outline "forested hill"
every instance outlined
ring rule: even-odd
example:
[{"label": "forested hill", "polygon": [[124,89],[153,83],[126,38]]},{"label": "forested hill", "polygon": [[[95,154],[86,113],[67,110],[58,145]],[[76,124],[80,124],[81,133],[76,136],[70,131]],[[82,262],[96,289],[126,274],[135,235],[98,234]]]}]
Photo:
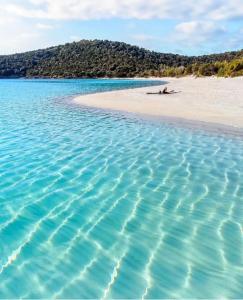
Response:
[{"label": "forested hill", "polygon": [[[211,66],[216,65],[216,67],[212,68],[211,73],[216,71],[218,63],[225,64],[243,59],[243,50],[218,54],[199,56],[185,56],[173,54],[167,54],[155,52],[120,42],[116,42],[96,40],[91,41],[87,40],[83,40],[79,41],[45,49],[10,55],[4,55],[0,56],[0,78],[11,77],[32,77],[73,78],[82,77],[86,78],[97,77],[108,77],[163,76],[173,76],[190,74],[197,70],[202,66]],[[204,75],[212,75],[210,74],[201,74]]]}]

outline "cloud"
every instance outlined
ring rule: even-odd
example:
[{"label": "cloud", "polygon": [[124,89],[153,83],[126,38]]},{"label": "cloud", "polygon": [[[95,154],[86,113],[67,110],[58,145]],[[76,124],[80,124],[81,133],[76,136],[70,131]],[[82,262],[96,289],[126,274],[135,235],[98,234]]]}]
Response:
[{"label": "cloud", "polygon": [[9,3],[5,5],[2,5],[1,9],[7,13],[7,14],[14,15],[21,17],[32,18],[46,18],[47,16],[47,14],[43,10],[35,8],[32,8],[32,9],[21,6],[22,5],[12,4],[10,1],[12,0],[10,0]]},{"label": "cloud", "polygon": [[222,26],[210,21],[191,21],[187,22],[183,22],[176,25],[175,30],[175,35],[174,39],[189,46],[194,46],[212,40],[214,41],[220,39],[223,35],[227,33],[225,28]]},{"label": "cloud", "polygon": [[55,28],[53,25],[41,23],[37,23],[36,26],[37,29],[46,30],[50,30]]},{"label": "cloud", "polygon": [[[1,5],[0,14],[0,53],[7,53],[45,47],[51,45],[63,43],[68,39],[79,40],[81,36],[87,38],[108,38],[114,40],[121,40],[147,48],[163,51],[175,52],[175,49],[189,53],[203,53],[207,51],[222,51],[242,47],[242,33],[238,27],[242,27],[243,13],[243,0],[201,0],[200,2],[193,0],[97,0],[0,0]],[[78,22],[68,22],[74,20],[80,21],[87,20],[106,20],[111,20],[105,23],[104,27],[100,28],[94,27],[101,22],[93,22],[90,31],[86,28],[90,23]],[[114,24],[114,28],[105,30],[107,24]],[[60,25],[64,30],[60,31]],[[123,19],[123,21],[112,19]]]},{"label": "cloud", "polygon": [[209,12],[209,18],[213,19],[214,20],[236,19],[241,18],[243,17],[243,1],[241,0],[231,0],[227,1],[219,1],[222,2],[221,5],[219,5],[213,10]]},{"label": "cloud", "polygon": [[2,5],[2,9],[9,13],[22,17],[30,18],[51,19],[61,19],[65,20],[76,19],[84,20],[97,19],[122,18],[131,19],[131,18],[140,19],[150,19],[154,18],[161,19],[166,19],[170,18],[175,19],[180,19],[187,18],[193,19],[197,18],[218,19],[225,19],[239,17],[243,17],[243,7],[242,0],[201,0],[199,4],[196,0],[181,0],[178,4],[178,0],[101,0],[32,0],[26,1],[21,5],[13,0],[5,0],[7,3]]},{"label": "cloud", "polygon": [[36,24],[31,25],[31,22],[26,22],[26,20],[7,15],[0,11],[0,54],[6,54],[25,51],[42,47],[50,46],[54,43],[48,40],[48,37],[44,34],[48,32],[43,32],[37,29]]},{"label": "cloud", "polygon": [[20,52],[29,50],[35,48],[39,48],[39,44],[42,40],[42,36],[37,32],[36,32],[29,30],[20,24],[15,23],[19,26],[18,30],[9,30],[4,32],[0,30],[1,41],[0,39],[0,54],[4,54]]}]

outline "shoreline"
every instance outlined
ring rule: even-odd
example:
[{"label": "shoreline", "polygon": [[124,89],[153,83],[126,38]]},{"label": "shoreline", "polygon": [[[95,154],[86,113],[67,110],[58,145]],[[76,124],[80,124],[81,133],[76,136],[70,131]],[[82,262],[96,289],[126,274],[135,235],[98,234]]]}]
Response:
[{"label": "shoreline", "polygon": [[[152,117],[175,120],[180,120],[179,123],[184,122],[195,122],[207,125],[219,127],[223,126],[239,131],[243,130],[243,77],[227,78],[206,77],[200,78],[195,78],[191,76],[180,78],[171,78],[167,77],[161,78],[154,78],[150,80],[159,80],[167,83],[149,87],[134,88],[91,94],[75,96],[73,100],[74,104],[90,107],[113,111],[130,113]],[[166,85],[170,91],[172,88],[180,93],[166,95],[146,95],[147,92],[155,92],[164,88]]]},{"label": "shoreline", "polygon": [[209,122],[194,120],[170,116],[166,116],[162,115],[162,116],[151,115],[144,113],[138,113],[130,112],[123,110],[116,110],[107,108],[103,108],[85,105],[79,103],[77,104],[75,100],[75,96],[71,98],[67,97],[69,106],[71,100],[71,105],[82,108],[90,109],[97,113],[109,114],[115,116],[122,116],[127,118],[138,119],[145,122],[149,122],[161,124],[162,123],[171,126],[183,129],[197,131],[201,131],[212,134],[243,138],[243,127],[236,127],[231,125],[227,125],[218,123]]}]

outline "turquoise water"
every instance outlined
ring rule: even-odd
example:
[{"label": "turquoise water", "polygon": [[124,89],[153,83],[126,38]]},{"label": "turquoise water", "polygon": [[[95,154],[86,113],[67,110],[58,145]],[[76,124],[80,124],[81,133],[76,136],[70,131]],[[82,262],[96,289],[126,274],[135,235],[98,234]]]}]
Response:
[{"label": "turquoise water", "polygon": [[66,96],[75,94],[147,85],[151,82],[120,80],[0,80],[0,298],[243,298],[243,138],[195,130],[157,121],[141,119],[137,117],[82,107],[73,104]]}]

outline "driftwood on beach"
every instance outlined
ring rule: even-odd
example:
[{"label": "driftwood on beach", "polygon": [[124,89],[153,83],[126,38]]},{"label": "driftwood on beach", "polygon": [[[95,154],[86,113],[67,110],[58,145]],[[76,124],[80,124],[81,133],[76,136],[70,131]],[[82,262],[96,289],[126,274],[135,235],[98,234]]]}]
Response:
[{"label": "driftwood on beach", "polygon": [[169,91],[168,92],[167,87],[165,87],[162,92],[161,90],[158,92],[148,92],[145,94],[151,95],[158,94],[159,95],[166,94],[170,94],[179,93],[173,90]]}]

